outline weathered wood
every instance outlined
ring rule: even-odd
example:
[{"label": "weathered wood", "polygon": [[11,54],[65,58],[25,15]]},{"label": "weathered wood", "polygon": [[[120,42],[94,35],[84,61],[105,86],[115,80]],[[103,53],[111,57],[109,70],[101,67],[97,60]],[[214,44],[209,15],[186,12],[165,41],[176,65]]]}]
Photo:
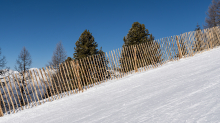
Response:
[{"label": "weathered wood", "polygon": [[68,95],[71,91],[68,80],[66,74],[65,68],[64,67],[65,63],[62,64],[62,65],[65,77],[67,85],[67,86],[69,90],[68,93],[69,91]]},{"label": "weathered wood", "polygon": [[[1,89],[0,92],[1,97],[5,110],[5,112],[7,112],[5,102],[3,96],[1,92]],[[6,94],[3,87],[1,80],[0,78],[0,80],[1,86],[3,90],[4,94],[6,95]],[[9,104],[6,96],[5,95],[6,99],[8,105]]]},{"label": "weathered wood", "polygon": [[[42,69],[44,73],[47,84],[48,85],[51,96],[51,99],[53,100],[50,100],[50,95],[49,95],[48,96],[49,101],[51,101],[55,100],[53,98],[53,94],[51,90],[50,85],[48,81],[48,78],[44,69],[43,67]],[[49,93],[48,91],[48,95]],[[46,89],[47,91],[47,88]]]},{"label": "weathered wood", "polygon": [[56,67],[57,71],[56,69],[59,80],[59,84],[61,85],[62,91],[61,91],[63,96],[65,97],[66,96],[65,92],[65,88],[63,83],[62,80],[63,82],[60,71],[59,69],[61,69],[57,67],[57,64]]},{"label": "weathered wood", "polygon": [[[20,92],[22,99],[24,107],[27,108],[25,106],[25,102],[23,96],[20,86],[19,81],[16,74],[15,75],[17,82]],[[21,104],[21,106],[22,111],[23,109]]]},{"label": "weathered wood", "polygon": [[[87,90],[87,89],[89,85],[88,84],[88,80],[87,76],[85,72],[86,68],[85,66],[85,62],[81,61],[85,58],[80,59],[80,62],[82,66],[81,65],[82,74],[82,78],[84,79],[85,76],[85,79],[84,86],[86,90]],[[83,81],[84,81],[84,80],[83,80]]]},{"label": "weathered wood", "polygon": [[[95,82],[94,77],[92,73],[93,73],[92,65],[90,64],[91,63],[91,59],[89,59],[89,57],[87,57],[87,60],[89,64],[90,72],[89,73],[90,73],[90,78],[91,78],[92,85],[94,86],[94,82]],[[91,57],[90,58],[91,58]],[[93,78],[93,79],[92,79]]]},{"label": "weathered wood", "polygon": [[111,70],[111,64],[107,53],[106,51],[106,55],[108,59],[110,67],[109,65],[108,69],[109,67],[110,69],[110,71],[109,71],[108,71],[110,75],[110,80],[112,80],[111,72],[110,72],[112,69]]},{"label": "weathered wood", "polygon": [[[44,79],[44,77],[40,68],[39,70],[42,77],[45,88],[47,96],[49,100],[50,101],[51,101],[49,97],[48,91],[47,90],[46,83]],[[45,95],[45,99],[47,103],[46,97]]]},{"label": "weathered wood", "polygon": [[[50,65],[49,68],[46,67],[47,68],[48,74],[51,81],[51,84],[54,92],[54,96],[56,96],[56,92],[58,96],[57,97],[56,99],[58,99],[59,98],[60,99],[60,96],[57,88],[56,82],[52,80],[54,80],[54,78],[52,78],[53,77],[53,73],[49,71],[51,71]],[[54,86],[55,86],[56,91],[54,90]],[[53,86],[53,85],[55,85]],[[55,71],[54,72],[55,72]]]},{"label": "weathered wood", "polygon": [[[30,80],[26,82],[29,82],[30,88],[31,86],[32,94],[34,94],[34,91],[31,85],[31,78],[27,76],[27,77],[27,78]],[[33,96],[34,98],[35,103],[33,101],[32,104],[35,104],[37,105],[37,101],[35,97],[36,96]],[[26,70],[26,74],[28,75],[28,72]]]},{"label": "weathered wood", "polygon": [[[67,75],[69,79],[70,80],[66,82],[68,82],[69,85],[70,84],[72,89],[71,88],[70,90],[72,93],[73,95],[73,92],[71,91],[74,90],[73,86],[71,82],[70,73],[69,71],[70,67],[67,67],[67,62],[63,63],[65,64],[66,72],[67,70]],[[70,82],[70,83],[69,83],[69,82]]]},{"label": "weathered wood", "polygon": [[41,104],[37,91],[34,81],[31,70],[29,70],[29,71],[32,81],[35,92],[37,98],[40,105],[41,105]]},{"label": "weathered wood", "polygon": [[71,71],[72,75],[71,73],[73,80],[73,85],[75,89],[75,93],[78,93],[77,90],[78,87],[77,86],[76,80],[77,80],[76,74],[74,70],[75,65],[74,67],[72,63],[74,61],[70,61],[70,65],[72,69],[72,73]]},{"label": "weathered wood", "polygon": [[12,74],[14,86],[16,91],[17,96],[20,106],[22,107],[20,99],[18,94],[16,85],[15,84],[15,80],[13,75]]},{"label": "weathered wood", "polygon": [[82,75],[79,77],[83,79],[80,80],[82,80],[81,84],[82,88],[87,90],[85,82],[84,78],[85,80],[83,72],[84,70],[83,71],[83,66],[80,58],[78,62],[79,64],[79,72],[80,74],[78,75]]},{"label": "weathered wood", "polygon": [[21,84],[24,89],[24,93],[27,100],[28,107],[30,108],[29,102],[26,92],[24,85],[22,82],[23,81],[20,73],[19,72],[20,81],[21,79]]},{"label": "weathered wood", "polygon": [[30,103],[33,103],[32,99],[30,95],[27,83],[24,71],[23,73],[25,84],[27,89],[28,95],[31,101]]},{"label": "weathered wood", "polygon": [[[44,88],[41,81],[39,72],[38,71],[37,69],[36,73],[37,71],[39,82],[42,88],[44,96],[44,99],[43,98],[41,99],[45,100],[43,99],[47,100],[45,99],[46,97],[45,93]],[[39,70],[40,71],[40,68]],[[43,77],[42,78],[43,80]]]},{"label": "weathered wood", "polygon": [[[60,92],[56,92],[58,93],[60,99],[61,97],[59,94],[61,91],[61,95],[63,93],[62,90],[60,82],[61,84],[60,79],[58,76],[58,71],[57,71],[52,67],[54,66],[51,66],[53,71],[57,72],[55,74],[55,75],[57,79],[58,87],[59,85]],[[56,68],[57,68],[57,67],[56,66]],[[58,88],[57,89],[58,91]]]},{"label": "weathered wood", "polygon": [[41,97],[41,99],[43,99],[40,88],[38,82],[34,69],[33,72],[35,77],[35,81],[36,79],[38,89]]},{"label": "weathered wood", "polygon": [[182,56],[182,53],[178,39],[178,36],[176,36],[176,40],[179,53],[179,57],[181,60]]},{"label": "weathered wood", "polygon": [[[5,104],[4,99],[2,95],[1,90],[0,91],[0,98],[1,96],[0,103],[0,117],[3,117],[4,115],[3,110],[1,106],[2,104],[1,103],[2,101],[5,111],[6,112],[7,112]],[[0,78],[0,82],[1,84],[1,80]]]},{"label": "weathered wood", "polygon": [[[62,71],[61,71],[63,64],[60,64],[59,66],[62,80],[62,83],[64,84],[65,92],[67,93],[68,97],[69,95],[66,84],[65,83],[64,77]],[[63,70],[64,70],[64,69],[63,68]]]},{"label": "weathered wood", "polygon": [[[9,111],[11,114],[11,109],[10,104],[7,97],[4,87],[2,84],[1,80],[0,79],[1,85],[1,86],[5,95],[7,103],[9,107]],[[7,84],[7,83],[6,82],[6,84]]]},{"label": "weathered wood", "polygon": [[[18,106],[17,101],[15,97],[11,83],[9,76],[8,75],[9,85],[9,86],[11,90],[13,98],[14,98],[17,109],[18,109]],[[14,112],[15,114],[15,109]],[[1,104],[0,106],[1,108]]]},{"label": "weathered wood", "polygon": [[4,80],[6,84],[5,85],[8,92],[9,98],[11,102],[14,113],[15,113],[15,109],[13,101],[11,97],[11,95],[8,87],[7,82],[4,76]]},{"label": "weathered wood", "polygon": [[[50,73],[47,67],[46,68],[49,78],[50,82],[49,84],[51,84],[52,88],[51,90],[53,90],[53,94],[52,98],[55,98],[56,100],[56,94],[55,93],[53,84],[52,79],[50,75]],[[49,87],[50,87],[50,86],[49,85]],[[51,91],[51,93],[52,93],[52,92]]]}]

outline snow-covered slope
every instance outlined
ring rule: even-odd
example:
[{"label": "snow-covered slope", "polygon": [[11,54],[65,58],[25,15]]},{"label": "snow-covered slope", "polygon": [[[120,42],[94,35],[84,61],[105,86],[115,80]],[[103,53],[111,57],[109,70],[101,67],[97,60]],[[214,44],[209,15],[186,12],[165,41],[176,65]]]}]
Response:
[{"label": "snow-covered slope", "polygon": [[48,102],[45,104],[10,115],[0,118],[0,122],[11,123],[9,122],[19,123],[41,123],[45,122],[54,123],[68,123],[72,122],[89,123],[95,123],[106,122],[111,123],[115,122],[120,123],[128,122],[132,123],[141,122],[145,123],[162,122],[168,123],[175,122],[173,123],[190,122],[220,122],[220,47],[200,54],[198,54],[193,57],[182,59],[178,61],[170,62],[160,67],[145,72],[134,74],[118,80],[110,81],[94,87],[82,93],[69,96],[52,102]]}]

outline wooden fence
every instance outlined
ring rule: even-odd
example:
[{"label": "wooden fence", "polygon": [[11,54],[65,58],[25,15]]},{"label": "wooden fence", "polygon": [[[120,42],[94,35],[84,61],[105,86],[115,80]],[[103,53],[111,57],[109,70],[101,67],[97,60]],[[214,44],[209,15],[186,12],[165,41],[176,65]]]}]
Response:
[{"label": "wooden fence", "polygon": [[169,61],[176,60],[186,57],[192,56],[198,53],[211,49],[220,45],[220,41],[219,37],[220,29],[219,27],[214,27],[212,28],[184,33],[180,35],[164,38],[137,45],[127,46],[114,50],[104,54],[100,54],[87,57],[78,60],[68,61],[58,65],[59,66],[51,66],[40,69],[33,69],[20,73],[11,73],[7,76],[3,77],[0,81],[0,116],[17,112],[17,111],[43,104],[43,103],[59,99],[69,95],[82,92],[96,85],[107,81],[121,78],[133,73],[145,71],[162,65]]}]

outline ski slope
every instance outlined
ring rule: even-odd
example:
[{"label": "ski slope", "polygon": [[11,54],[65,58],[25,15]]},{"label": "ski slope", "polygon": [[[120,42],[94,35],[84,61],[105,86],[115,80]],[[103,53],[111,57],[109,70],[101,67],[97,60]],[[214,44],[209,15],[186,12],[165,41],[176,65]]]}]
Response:
[{"label": "ski slope", "polygon": [[6,115],[0,118],[0,123],[55,123],[53,122],[60,123],[98,123],[102,122],[107,123],[126,123],[124,122],[133,123],[145,123],[162,122],[166,123],[201,122],[211,122],[215,123],[220,122],[220,47],[188,58],[184,58],[178,61],[173,61],[154,69],[140,73],[133,74],[121,79],[107,82],[96,86],[82,93],[69,96],[52,102],[48,102],[42,105],[21,111],[11,115]]}]

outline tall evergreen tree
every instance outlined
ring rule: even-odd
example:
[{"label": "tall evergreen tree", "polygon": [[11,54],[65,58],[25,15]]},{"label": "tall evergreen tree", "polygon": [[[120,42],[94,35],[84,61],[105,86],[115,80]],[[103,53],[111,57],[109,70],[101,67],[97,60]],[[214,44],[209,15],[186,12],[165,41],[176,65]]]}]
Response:
[{"label": "tall evergreen tree", "polygon": [[136,45],[141,43],[145,43],[151,41],[155,40],[154,39],[154,36],[153,38],[152,34],[149,33],[148,29],[146,29],[144,24],[140,24],[139,22],[134,22],[132,25],[132,26],[127,35],[123,38],[124,44],[123,46],[127,46]]},{"label": "tall evergreen tree", "polygon": [[[144,24],[140,24],[139,22],[134,22],[132,25],[132,26],[128,32],[128,33],[123,39],[124,42],[123,47],[124,50],[122,51],[121,58],[120,57],[121,68],[125,71],[129,71],[134,69],[133,62],[131,61],[134,61],[134,57],[133,55],[135,51],[134,52],[134,48],[127,49],[129,48],[126,48],[133,45],[137,45],[136,52],[137,64],[142,65],[147,65],[159,63],[162,59],[161,60],[160,46],[154,39],[153,35],[149,33],[148,29],[146,29]],[[125,69],[127,65],[130,66],[128,69]],[[137,44],[139,44],[144,44],[141,46]],[[144,58],[146,59],[144,60],[140,60]],[[144,67],[142,66],[136,66],[139,67]],[[142,63],[142,62],[146,62],[147,63]]]},{"label": "tall evergreen tree", "polygon": [[[91,35],[93,34],[88,31],[90,30],[85,30],[81,35],[78,40],[77,40],[75,44],[77,46],[73,49],[75,49],[75,54],[74,52],[73,56],[75,60],[79,60],[79,64],[81,69],[80,73],[82,74],[83,73],[82,71],[86,72],[85,75],[89,75],[86,77],[89,78],[88,76],[92,76],[90,77],[93,78],[93,82],[98,81],[98,78],[102,78],[106,75],[103,74],[103,72],[106,72],[107,65],[107,61],[105,57],[104,53],[102,50],[102,48],[100,48],[100,50],[97,49],[98,45],[95,41],[94,37]],[[90,57],[88,56],[93,56],[92,61],[89,62],[85,60],[80,62],[83,58]],[[89,65],[89,64],[93,64],[92,66],[96,68],[94,69],[95,68],[90,69],[90,67],[86,67],[83,65]],[[86,80],[85,76],[81,75],[81,80]],[[103,68],[101,70],[97,69],[99,68]]]},{"label": "tall evergreen tree", "polygon": [[74,59],[75,59],[79,60],[78,59],[86,57],[97,54],[101,54],[99,53],[102,52],[97,49],[98,45],[96,41],[95,43],[94,37],[91,35],[93,34],[88,31],[90,30],[85,30],[81,35],[78,40],[77,40],[75,44],[77,46],[74,48],[75,52],[73,55]]}]

